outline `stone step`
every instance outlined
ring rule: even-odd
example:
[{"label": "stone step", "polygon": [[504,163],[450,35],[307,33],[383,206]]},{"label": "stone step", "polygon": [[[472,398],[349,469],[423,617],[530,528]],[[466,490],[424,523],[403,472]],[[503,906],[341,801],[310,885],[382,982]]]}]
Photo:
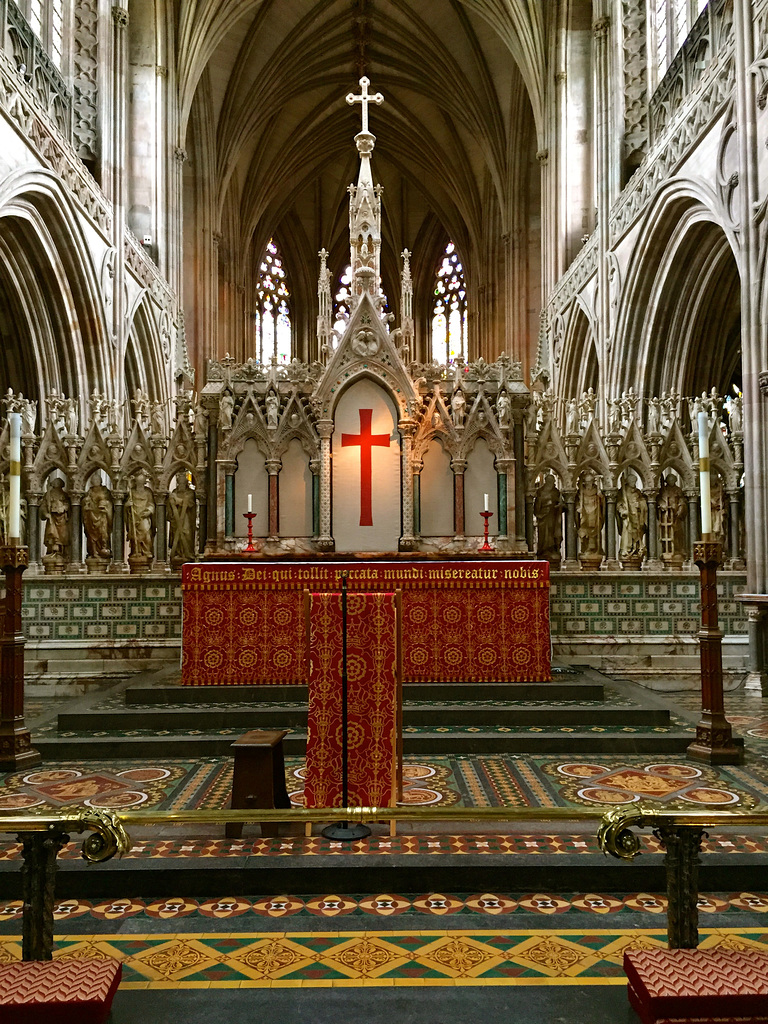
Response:
[{"label": "stone step", "polygon": [[[514,753],[578,755],[591,754],[683,754],[692,739],[691,734],[676,731],[632,733],[616,732],[565,732],[551,731],[513,733],[487,731],[467,732],[442,732],[425,730],[414,734],[405,733],[403,737],[403,754],[416,756],[439,755]],[[112,736],[36,737],[33,732],[33,746],[40,751],[45,760],[92,759],[117,760],[135,758],[158,759],[192,757],[196,758],[230,756],[236,733],[226,736],[216,735]],[[295,730],[285,737],[284,748],[286,755],[305,756],[306,734]]]},{"label": "stone step", "polygon": [[[451,727],[540,727],[545,728],[591,726],[620,728],[626,726],[664,727],[669,725],[669,712],[661,708],[610,706],[509,706],[497,704],[470,705],[460,702],[412,706],[405,705],[403,711],[403,725],[418,727],[440,726]],[[264,705],[259,707],[192,708],[164,707],[107,711],[91,710],[58,713],[58,732],[126,731],[134,729],[180,730],[253,729],[307,728],[307,706],[291,707],[276,705]]]},{"label": "stone step", "polygon": [[[471,701],[480,700],[549,701],[553,702],[562,700],[599,701],[604,699],[604,686],[600,683],[575,680],[568,682],[556,679],[550,682],[504,683],[406,683],[403,688],[404,700],[444,700]],[[307,685],[289,684],[280,686],[260,685],[236,686],[214,686],[146,685],[129,686],[125,692],[125,705],[178,704],[210,705],[219,703],[234,704],[275,703],[281,701],[307,701]]]}]

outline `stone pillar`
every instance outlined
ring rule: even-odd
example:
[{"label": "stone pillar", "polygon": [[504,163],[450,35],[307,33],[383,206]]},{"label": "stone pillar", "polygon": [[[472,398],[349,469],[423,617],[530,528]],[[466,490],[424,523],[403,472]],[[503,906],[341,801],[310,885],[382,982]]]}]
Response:
[{"label": "stone pillar", "polygon": [[421,510],[420,487],[420,478],[423,467],[423,460],[415,460],[413,467],[413,509],[414,537],[415,541],[419,540],[421,536]]},{"label": "stone pillar", "polygon": [[658,528],[657,511],[657,496],[655,492],[644,492],[647,501],[648,509],[648,553],[644,568],[649,571],[659,571],[664,567],[659,554]]},{"label": "stone pillar", "polygon": [[615,488],[604,491],[605,503],[605,547],[606,553],[605,570],[610,571],[616,571],[620,570],[620,564],[616,556],[616,506],[617,492]]},{"label": "stone pillar", "polygon": [[212,422],[214,411],[209,406],[208,446],[207,510],[206,521],[207,525],[206,546],[213,550],[217,548],[217,500],[218,496],[217,481],[218,435],[216,423]]},{"label": "stone pillar", "polygon": [[528,551],[534,551],[534,506],[535,494],[526,494],[524,506],[525,514],[525,540]]},{"label": "stone pillar", "polygon": [[319,487],[320,459],[310,459],[309,466],[312,476],[312,508],[313,538],[317,540],[320,530],[320,512]]},{"label": "stone pillar", "polygon": [[268,511],[269,516],[268,533],[268,541],[277,542],[279,538],[279,474],[282,467],[281,459],[268,459],[265,464],[268,474]]},{"label": "stone pillar", "polygon": [[198,553],[203,554],[205,550],[205,546],[207,537],[207,521],[208,517],[207,504],[207,496],[198,494],[197,501],[197,511],[199,527],[198,530]]},{"label": "stone pillar", "polygon": [[109,128],[103,141],[107,152],[107,159],[103,161],[102,182],[112,203],[112,227],[111,242],[115,252],[112,286],[112,319],[111,326],[114,357],[114,394],[119,399],[124,398],[124,361],[127,344],[126,327],[126,277],[124,252],[126,219],[126,150],[127,110],[126,82],[128,9],[119,2],[112,5],[112,49],[110,93],[111,107],[107,123]]},{"label": "stone pillar", "polygon": [[[528,549],[532,548],[532,531],[528,532],[524,473],[525,461],[525,443],[523,425],[523,410],[513,410],[513,442],[514,462],[511,468],[512,480],[508,470],[507,479],[507,504],[508,516],[507,533],[510,534],[514,523],[515,540],[521,541],[526,540]],[[514,517],[509,518],[510,514]]]},{"label": "stone pillar", "polygon": [[84,566],[82,558],[82,539],[81,494],[71,495],[70,524],[70,571],[84,571]]},{"label": "stone pillar", "polygon": [[416,424],[409,418],[404,418],[397,423],[401,437],[401,502],[402,534],[399,540],[398,550],[407,551],[413,550],[415,541],[414,534],[414,503],[413,499],[414,479],[412,464],[412,447]]},{"label": "stone pillar", "polygon": [[517,540],[516,513],[516,481],[515,476],[516,462],[514,458],[497,458],[496,465],[498,476],[499,515],[498,534],[497,541],[508,541],[511,533],[513,539]]},{"label": "stone pillar", "polygon": [[741,510],[740,491],[728,491],[729,509],[729,555],[726,565],[727,569],[736,570],[743,569],[745,565],[740,553],[740,516]]},{"label": "stone pillar", "polygon": [[217,464],[219,471],[217,484],[222,493],[223,500],[219,507],[223,507],[223,522],[218,523],[217,532],[222,532],[224,541],[233,541],[235,535],[234,506],[235,502],[234,487],[234,476],[236,464],[228,460],[220,460]]},{"label": "stone pillar", "polygon": [[691,560],[693,556],[693,544],[701,539],[700,526],[700,499],[697,493],[687,493],[686,498],[688,502],[688,526],[689,530],[688,543],[688,548]]},{"label": "stone pillar", "polygon": [[320,440],[319,510],[319,532],[317,540],[317,544],[320,550],[333,550],[335,545],[331,532],[331,438],[334,428],[333,420],[320,420],[315,424]]},{"label": "stone pillar", "polygon": [[124,506],[126,496],[125,492],[113,491],[113,537],[112,542],[113,560],[109,571],[120,573],[124,572],[126,568],[125,551]]},{"label": "stone pillar", "polygon": [[456,459],[451,459],[451,467],[454,474],[454,540],[463,540],[465,531],[464,475],[466,467],[466,460]]},{"label": "stone pillar", "polygon": [[167,547],[168,543],[166,503],[165,501],[156,501],[155,507],[156,523],[155,550],[155,556],[156,568],[161,569],[165,569],[167,565],[168,552]]},{"label": "stone pillar", "polygon": [[577,556],[576,504],[577,496],[577,491],[562,491],[562,498],[565,504],[565,561],[562,569],[569,570],[575,570],[581,568]]},{"label": "stone pillar", "polygon": [[41,565],[39,505],[41,498],[39,493],[27,493],[27,516],[26,527],[29,552],[29,575],[35,574],[40,571]]}]

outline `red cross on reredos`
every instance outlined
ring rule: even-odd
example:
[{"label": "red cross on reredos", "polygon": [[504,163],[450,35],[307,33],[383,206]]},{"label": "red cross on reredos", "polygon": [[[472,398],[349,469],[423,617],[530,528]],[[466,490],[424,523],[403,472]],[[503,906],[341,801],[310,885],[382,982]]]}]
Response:
[{"label": "red cross on reredos", "polygon": [[390,434],[382,434],[372,435],[371,430],[372,417],[373,409],[359,409],[360,424],[360,434],[351,434],[341,433],[341,446],[360,446],[361,450],[360,455],[360,526],[372,526],[372,446],[390,447]]}]

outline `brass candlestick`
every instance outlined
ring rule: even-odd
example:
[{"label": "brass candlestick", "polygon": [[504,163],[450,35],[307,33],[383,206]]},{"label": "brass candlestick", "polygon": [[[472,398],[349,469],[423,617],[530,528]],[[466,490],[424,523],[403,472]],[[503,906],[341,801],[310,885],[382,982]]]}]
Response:
[{"label": "brass candlestick", "polygon": [[722,656],[722,634],[719,628],[717,598],[717,568],[722,562],[722,546],[711,533],[703,535],[702,541],[694,543],[694,562],[700,568],[701,622],[699,633],[701,672],[701,718],[696,728],[696,738],[687,749],[688,757],[713,764],[740,764],[744,758],[743,739],[732,736],[732,728],[724,714]]},{"label": "brass candlestick", "polygon": [[16,771],[39,765],[42,760],[41,754],[31,746],[31,735],[24,722],[24,653],[25,639],[22,633],[22,575],[28,564],[28,548],[17,541],[0,546],[0,564],[5,576],[4,622],[0,650],[0,771]]}]

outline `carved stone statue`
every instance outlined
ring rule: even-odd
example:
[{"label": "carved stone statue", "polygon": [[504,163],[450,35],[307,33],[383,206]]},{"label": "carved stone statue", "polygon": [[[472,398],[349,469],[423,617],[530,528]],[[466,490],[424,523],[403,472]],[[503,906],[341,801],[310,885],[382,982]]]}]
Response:
[{"label": "carved stone statue", "polygon": [[40,520],[46,523],[44,534],[44,542],[47,554],[42,559],[46,572],[59,571],[63,568],[70,542],[70,528],[71,500],[64,488],[64,480],[57,478],[51,482],[46,493],[40,502],[39,511]]},{"label": "carved stone statue", "polygon": [[153,435],[161,437],[166,433],[164,419],[164,408],[163,403],[158,401],[152,404],[151,415],[151,431]]},{"label": "carved stone statue", "polygon": [[78,429],[78,412],[77,405],[74,399],[70,398],[65,401],[65,425],[67,434],[73,436],[77,435]]},{"label": "carved stone statue", "polygon": [[712,532],[718,540],[725,546],[727,536],[729,512],[727,496],[718,473],[712,472],[711,477],[711,508]]},{"label": "carved stone statue", "polygon": [[203,439],[207,439],[208,427],[208,415],[207,411],[203,405],[199,403],[195,411],[194,422],[194,433],[196,438]]},{"label": "carved stone statue", "polygon": [[176,489],[168,494],[167,502],[169,529],[170,562],[173,569],[178,569],[183,563],[194,560],[194,551],[196,508],[196,494],[190,487],[185,474],[179,474]]},{"label": "carved stone statue", "polygon": [[648,407],[648,418],[647,431],[649,435],[659,434],[661,431],[661,404],[659,399],[655,397],[649,400]]},{"label": "carved stone statue", "polygon": [[227,390],[221,396],[219,405],[218,426],[220,431],[225,434],[231,430],[234,410],[234,398],[231,392]]},{"label": "carved stone statue", "polygon": [[37,400],[28,400],[23,400],[21,413],[22,417],[22,433],[27,436],[34,434],[37,415],[37,410],[38,404]]},{"label": "carved stone statue", "polygon": [[620,534],[619,558],[624,569],[639,569],[646,554],[647,503],[642,492],[635,484],[633,475],[627,472],[623,477],[617,500],[616,509]]},{"label": "carved stone statue", "polygon": [[86,493],[82,501],[82,519],[86,537],[87,565],[95,571],[112,558],[111,543],[114,505],[111,492],[107,487],[99,483],[91,487]]},{"label": "carved stone statue", "polygon": [[511,424],[511,404],[506,391],[501,390],[497,396],[496,407],[497,418],[500,429],[504,431],[508,430]]},{"label": "carved stone statue", "polygon": [[463,427],[466,410],[466,401],[462,388],[457,388],[454,392],[451,401],[451,406],[453,423],[455,427]]},{"label": "carved stone statue", "polygon": [[621,401],[616,398],[610,400],[608,413],[608,425],[609,433],[617,435],[621,433],[622,419],[622,414]]},{"label": "carved stone statue", "polygon": [[604,523],[604,497],[599,488],[594,474],[586,473],[580,485],[577,509],[577,527],[579,543],[579,559],[584,569],[598,569],[601,563],[604,553],[602,545],[602,531]]},{"label": "carved stone statue", "polygon": [[155,515],[156,509],[153,493],[148,484],[148,476],[144,470],[140,470],[136,475],[125,504],[125,524],[131,551],[128,561],[132,572],[146,571],[151,563],[153,558],[156,524]]},{"label": "carved stone statue", "polygon": [[277,429],[279,420],[280,403],[277,394],[271,389],[267,394],[265,400],[267,423],[268,429],[273,430]]},{"label": "carved stone statue", "polygon": [[686,532],[686,521],[688,514],[688,503],[682,490],[671,475],[667,474],[663,479],[657,502],[657,515],[659,527],[659,536],[662,559],[667,566],[680,570],[687,553]]},{"label": "carved stone statue", "polygon": [[534,513],[537,525],[537,556],[549,561],[553,567],[559,567],[561,559],[563,501],[552,474],[547,473],[537,489],[534,501]]},{"label": "carved stone statue", "polygon": [[132,401],[136,421],[146,430],[149,424],[149,414],[150,408],[148,395],[143,392],[141,388],[138,388]]},{"label": "carved stone statue", "polygon": [[580,420],[578,403],[576,399],[571,399],[568,404],[566,414],[566,426],[565,431],[566,435],[578,435],[580,432]]},{"label": "carved stone statue", "polygon": [[731,433],[742,431],[742,397],[738,395],[728,397],[727,404],[727,408],[729,419],[729,425]]}]

